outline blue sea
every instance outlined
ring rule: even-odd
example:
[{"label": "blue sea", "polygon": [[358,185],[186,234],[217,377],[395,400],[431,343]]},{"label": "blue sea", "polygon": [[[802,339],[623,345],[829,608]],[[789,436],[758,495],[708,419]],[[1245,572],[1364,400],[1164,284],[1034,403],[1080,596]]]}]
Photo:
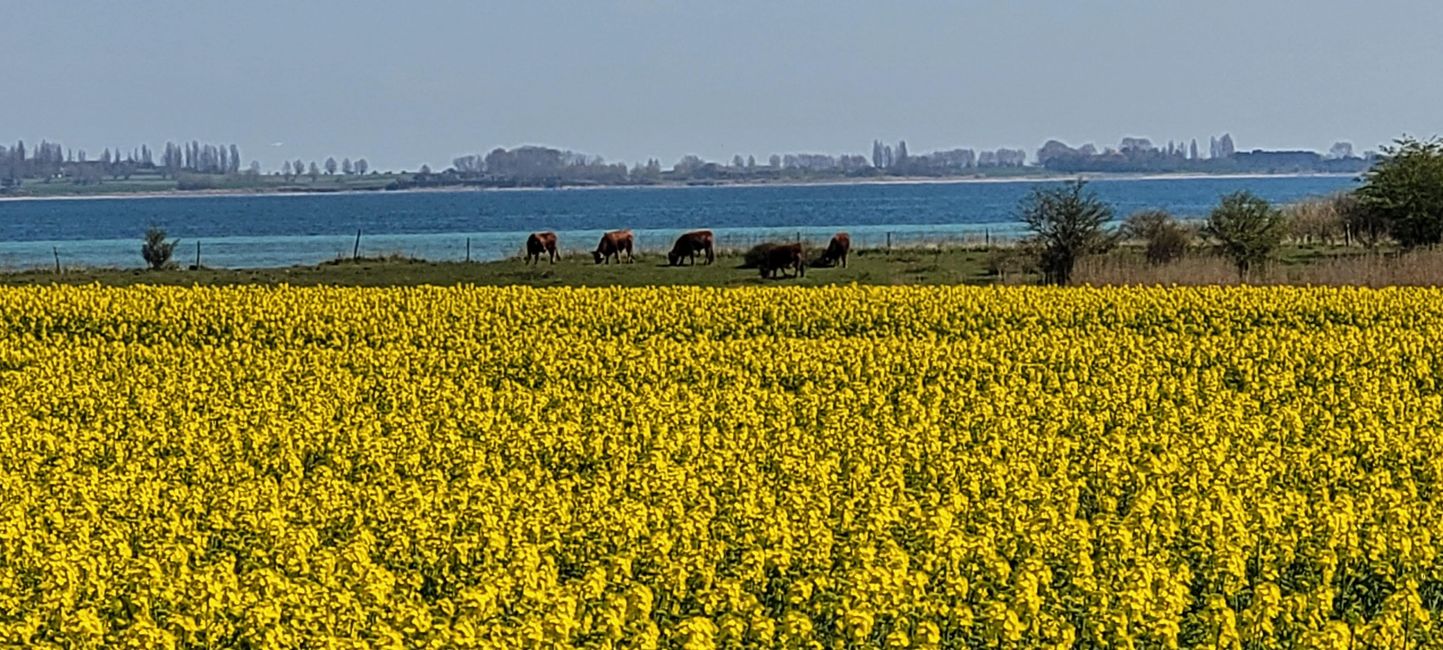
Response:
[{"label": "blue sea", "polygon": [[[0,201],[0,268],[51,267],[57,251],[64,266],[140,267],[139,243],[147,226],[159,226],[181,241],[175,257],[181,264],[193,264],[198,241],[203,265],[215,267],[275,267],[315,263],[351,255],[359,230],[361,255],[401,254],[433,260],[462,260],[469,254],[472,260],[493,260],[518,255],[529,231],[555,230],[565,251],[590,251],[603,231],[631,227],[642,250],[665,250],[680,231],[712,228],[722,246],[742,247],[770,239],[802,238],[823,245],[832,232],[847,230],[858,247],[1009,239],[1023,235],[1015,214],[1018,203],[1035,185],[1058,181],[988,182],[581,189],[383,193],[276,196],[194,196]],[[1114,207],[1119,218],[1142,209],[1163,209],[1184,217],[1202,217],[1226,194],[1245,189],[1279,204],[1351,189],[1357,180],[1347,177],[1311,176],[1307,177],[1118,179],[1095,180],[1088,186]]]}]

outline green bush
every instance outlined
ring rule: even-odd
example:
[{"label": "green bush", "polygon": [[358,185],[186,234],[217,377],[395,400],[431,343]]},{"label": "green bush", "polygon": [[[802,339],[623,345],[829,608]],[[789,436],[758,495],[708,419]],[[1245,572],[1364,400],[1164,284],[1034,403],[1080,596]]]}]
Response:
[{"label": "green bush", "polygon": [[146,231],[144,241],[141,248],[141,252],[144,259],[149,265],[151,269],[163,269],[171,265],[170,259],[179,240],[166,241],[166,230],[153,226]]},{"label": "green bush", "polygon": [[1220,253],[1232,260],[1241,277],[1245,278],[1249,270],[1269,259],[1280,245],[1287,230],[1287,221],[1283,213],[1265,200],[1247,191],[1241,191],[1223,197],[1219,206],[1212,211],[1203,229],[1203,234],[1215,242]]}]

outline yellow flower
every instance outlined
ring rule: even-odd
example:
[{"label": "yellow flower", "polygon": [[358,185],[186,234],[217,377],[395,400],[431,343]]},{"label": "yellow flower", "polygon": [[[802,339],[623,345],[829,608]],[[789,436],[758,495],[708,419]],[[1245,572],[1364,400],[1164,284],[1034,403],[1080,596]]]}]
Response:
[{"label": "yellow flower", "polygon": [[1083,289],[918,287],[560,289],[496,288],[42,287],[0,290],[0,645],[100,647],[572,647],[919,645],[925,647],[1185,647],[1409,647],[1435,644],[1443,514],[1437,504],[1443,290],[1293,288]]}]

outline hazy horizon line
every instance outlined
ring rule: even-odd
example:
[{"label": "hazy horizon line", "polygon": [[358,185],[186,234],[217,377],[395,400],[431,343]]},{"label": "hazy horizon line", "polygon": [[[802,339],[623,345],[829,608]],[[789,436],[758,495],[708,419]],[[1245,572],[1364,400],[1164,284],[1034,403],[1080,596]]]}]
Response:
[{"label": "hazy horizon line", "polygon": [[[689,156],[696,156],[707,162],[728,163],[733,156],[755,156],[762,160],[771,155],[805,154],[835,156],[856,155],[871,158],[868,148],[822,150],[818,149],[777,150],[759,153],[740,151],[711,156],[688,150],[672,162],[654,154],[643,159],[613,158],[602,152],[589,151],[548,142],[544,139],[523,139],[510,144],[499,144],[451,153],[442,160],[417,163],[413,168],[418,169],[423,165],[444,169],[463,156],[484,155],[498,149],[513,150],[525,147],[546,148],[603,160],[608,163],[625,163],[629,166],[645,164],[653,159],[665,165],[675,163]],[[965,149],[976,151],[1020,150],[1027,154],[1027,166],[1036,165],[1038,151],[1050,142],[1059,142],[1073,148],[1093,146],[1099,151],[1120,150],[1122,142],[1131,139],[1146,139],[1161,150],[1167,142],[1186,148],[1193,142],[1204,143],[1198,138],[1157,140],[1141,135],[1126,135],[1118,138],[1118,144],[1102,144],[1096,139],[1067,140],[1062,137],[1047,137],[1034,147],[1005,145],[993,147],[961,144],[947,145],[933,145],[915,149],[917,155],[929,153]],[[106,149],[119,154],[127,154],[142,147],[156,151],[156,145],[150,142],[141,142],[126,148],[102,146],[95,149],[68,145],[64,140],[45,138],[33,139],[8,137],[0,140],[0,147],[11,147],[23,141],[30,152],[36,144],[45,143],[62,146],[68,155],[83,151],[90,161],[97,161]],[[322,155],[286,153],[271,157],[245,156],[247,164],[274,157],[267,165],[275,168],[299,158],[308,162],[319,162],[329,158],[358,160],[369,157],[363,153],[357,156],[332,153]],[[1298,151],[1324,154],[1328,148],[1305,146],[1286,146],[1273,148],[1237,145],[1236,151]],[[1392,141],[1359,147],[1359,155],[1365,157],[1404,138],[1437,139],[1439,134],[1423,137],[1404,132]],[[171,143],[183,146],[192,142],[229,146],[234,143],[189,138],[164,140],[159,146]],[[406,171],[405,165],[373,165],[372,169],[378,171]],[[893,140],[872,139],[885,145],[894,145],[905,142],[910,150],[914,146],[905,138]],[[285,142],[275,142],[269,147],[257,147],[263,151],[285,147]],[[1333,140],[1329,146],[1341,143],[1354,144],[1350,139]],[[1230,135],[1228,131],[1205,137],[1218,138]]]}]

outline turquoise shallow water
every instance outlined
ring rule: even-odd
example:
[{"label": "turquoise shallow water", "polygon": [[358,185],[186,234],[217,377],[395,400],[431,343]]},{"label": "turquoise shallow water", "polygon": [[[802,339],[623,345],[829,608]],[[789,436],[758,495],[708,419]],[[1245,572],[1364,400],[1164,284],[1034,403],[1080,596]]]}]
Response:
[{"label": "turquoise shallow water", "polygon": [[[358,228],[362,233],[361,250],[364,255],[398,253],[436,260],[463,259],[469,237],[472,260],[498,259],[517,254],[528,231],[557,230],[564,250],[590,250],[603,230],[632,227],[643,250],[666,249],[679,231],[711,227],[724,245],[740,247],[771,238],[824,239],[837,230],[848,230],[858,246],[881,245],[890,237],[894,244],[1015,237],[1022,231],[1014,216],[1017,204],[1037,181],[974,183],[821,185],[509,191],[475,191],[282,196],[205,196],[150,198],[0,201],[0,267],[18,268],[50,266],[58,249],[63,265],[140,267],[139,239],[149,225],[159,225],[182,242],[176,256],[185,263],[193,262],[195,242],[200,241],[203,264],[219,267],[259,267],[310,264],[350,254]],[[1356,181],[1343,177],[1116,179],[1095,181],[1090,186],[1122,216],[1141,209],[1161,208],[1186,217],[1201,217],[1226,193],[1247,189],[1280,204],[1351,188]]]}]

